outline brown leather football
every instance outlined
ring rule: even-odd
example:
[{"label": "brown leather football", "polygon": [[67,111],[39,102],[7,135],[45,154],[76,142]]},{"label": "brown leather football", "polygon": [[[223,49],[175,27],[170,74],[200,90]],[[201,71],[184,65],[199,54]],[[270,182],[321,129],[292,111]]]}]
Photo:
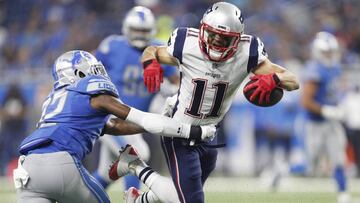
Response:
[{"label": "brown leather football", "polygon": [[[261,104],[259,102],[259,96],[258,94],[254,101],[250,101],[250,98],[256,88],[253,88],[246,92],[243,91],[243,93],[246,99],[251,103],[258,106],[264,107],[268,107],[272,106],[276,104],[282,99],[284,93],[282,88],[276,88],[271,92],[270,96],[270,99],[268,103],[265,101]],[[251,80],[249,81],[248,81],[244,87],[244,88],[249,85],[256,81],[257,80]],[[265,98],[263,99],[265,100]]]}]

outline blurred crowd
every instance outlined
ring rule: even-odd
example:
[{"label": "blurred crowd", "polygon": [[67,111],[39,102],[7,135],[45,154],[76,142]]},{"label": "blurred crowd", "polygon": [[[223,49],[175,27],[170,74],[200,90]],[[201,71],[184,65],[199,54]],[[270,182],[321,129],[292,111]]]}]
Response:
[{"label": "blurred crowd", "polygon": [[[2,0],[0,10],[0,46],[1,50],[0,61],[0,70],[6,70],[17,71],[32,68],[49,68],[55,57],[66,50],[75,49],[94,50],[101,40],[109,34],[120,33],[122,20],[127,10],[143,1],[122,1],[110,0],[106,1],[94,0],[11,0]],[[262,38],[273,60],[278,61],[298,60],[302,62],[308,58],[307,45],[315,33],[320,30],[329,31],[339,37],[345,52],[343,62],[348,63],[358,62],[360,49],[360,34],[359,19],[357,13],[360,7],[360,2],[353,0],[344,0],[340,1],[324,0],[315,1],[307,0],[296,1],[292,0],[273,0],[269,1],[261,0],[232,0],[231,2],[236,4],[244,11],[246,26],[245,32],[256,35]],[[204,1],[174,0],[168,1],[153,0],[142,2],[152,9],[159,19],[159,37],[166,41],[170,30],[174,27],[183,26],[198,27],[202,15],[205,9],[215,1],[211,0]]]},{"label": "blurred crowd", "polygon": [[[74,49],[82,49],[90,52],[96,49],[102,39],[111,34],[120,34],[123,17],[129,9],[136,5],[143,5],[151,8],[158,20],[158,31],[157,38],[166,42],[172,29],[179,26],[198,27],[203,13],[215,0],[128,0],[124,1],[110,0],[0,0],[0,117],[1,121],[0,130],[0,175],[5,175],[7,164],[17,156],[16,147],[19,141],[33,128],[40,111],[41,99],[45,97],[52,81],[50,72],[53,62],[57,56],[66,51]],[[337,36],[341,44],[343,56],[342,63],[348,72],[347,79],[351,81],[349,86],[357,82],[355,77],[360,75],[360,19],[357,14],[360,9],[360,1],[351,0],[229,0],[240,8],[244,14],[245,20],[245,32],[259,37],[263,40],[271,60],[300,73],[305,62],[310,58],[309,45],[315,33],[322,30],[330,32]],[[286,139],[293,131],[294,119],[297,107],[296,99],[290,99],[292,105],[279,105],[278,109],[274,109],[280,117],[292,116],[285,125],[280,125],[285,120],[278,120],[265,116],[261,117],[268,120],[255,120],[255,135],[260,136],[260,145],[265,130],[271,139],[276,130],[272,131],[262,124],[267,123],[273,128],[281,128],[279,134]]]}]

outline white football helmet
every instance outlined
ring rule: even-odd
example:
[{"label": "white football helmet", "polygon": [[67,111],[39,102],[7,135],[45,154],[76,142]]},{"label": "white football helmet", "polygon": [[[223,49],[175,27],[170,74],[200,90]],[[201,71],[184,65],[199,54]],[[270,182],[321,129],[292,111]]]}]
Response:
[{"label": "white football helmet", "polygon": [[339,44],[335,36],[330,33],[326,32],[321,32],[317,33],[314,40],[313,39],[311,50],[312,48],[312,55],[313,59],[317,61],[327,67],[332,67],[336,65],[340,62],[340,49]]},{"label": "white football helmet", "polygon": [[96,59],[93,55],[85,51],[79,50],[74,50],[65,53],[58,57],[55,62],[53,66],[52,74],[55,81],[55,87],[58,87],[74,83],[82,78],[92,75],[101,75],[107,78],[109,78],[105,69],[102,63]]},{"label": "white football helmet", "polygon": [[131,45],[137,48],[142,49],[149,45],[150,41],[156,33],[156,25],[155,18],[151,10],[145,7],[141,6],[136,6],[129,11],[126,16],[123,22],[122,31],[124,35],[129,41]]},{"label": "white football helmet", "polygon": [[242,16],[242,13],[239,8],[232,4],[224,2],[219,2],[212,5],[205,13],[201,21],[200,32],[199,39],[200,47],[203,52],[210,60],[215,61],[224,61],[228,59],[233,56],[237,49],[240,37],[244,30],[244,20]]}]

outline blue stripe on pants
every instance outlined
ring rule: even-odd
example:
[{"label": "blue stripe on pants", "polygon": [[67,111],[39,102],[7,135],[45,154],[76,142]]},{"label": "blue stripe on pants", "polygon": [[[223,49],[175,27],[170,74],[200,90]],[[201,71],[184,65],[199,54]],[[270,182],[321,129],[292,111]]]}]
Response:
[{"label": "blue stripe on pants", "polygon": [[97,180],[89,174],[80,161],[79,161],[75,158],[73,158],[76,165],[85,184],[94,195],[98,201],[100,203],[110,203],[110,200],[107,194],[101,184],[97,182]]}]

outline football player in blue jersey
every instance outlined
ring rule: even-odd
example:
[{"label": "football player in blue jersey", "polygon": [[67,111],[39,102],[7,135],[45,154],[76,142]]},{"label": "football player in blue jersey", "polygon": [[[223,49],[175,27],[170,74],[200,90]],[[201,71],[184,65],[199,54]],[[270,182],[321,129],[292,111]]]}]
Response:
[{"label": "football player in blue jersey", "polygon": [[[112,35],[103,40],[95,54],[96,58],[103,63],[110,77],[118,92],[119,96],[124,103],[143,111],[147,112],[152,101],[155,95],[148,93],[144,84],[142,74],[143,70],[140,59],[143,51],[148,45],[160,45],[160,43],[152,39],[156,32],[156,26],[155,17],[149,9],[141,6],[136,6],[128,12],[124,20],[122,29],[123,35]],[[100,139],[101,143],[100,158],[97,171],[92,175],[106,188],[111,181],[108,176],[107,166],[111,164],[111,161],[115,159],[118,154],[118,149],[122,147],[127,143],[131,144],[137,149],[142,160],[147,161],[150,156],[150,151],[148,146],[141,134],[134,136],[111,136],[105,135]],[[165,67],[164,76],[168,78],[174,85],[169,84],[165,87],[161,89],[161,93],[165,96],[169,96],[175,94],[177,90],[178,76],[177,71],[175,67]],[[134,187],[139,188],[139,182],[136,176],[129,175],[125,177],[125,188]]]},{"label": "football player in blue jersey", "polygon": [[[90,203],[97,202],[111,202],[100,183],[93,178],[84,167],[81,162],[85,155],[91,152],[95,142],[103,133],[118,135],[146,132],[157,135],[163,135],[206,140],[214,137],[215,127],[208,125],[199,127],[181,123],[164,116],[143,112],[122,103],[118,96],[117,90],[110,80],[103,65],[93,55],[84,51],[76,50],[62,54],[55,62],[53,68],[53,77],[55,81],[52,91],[43,103],[42,114],[35,131],[24,139],[20,145],[19,151],[21,155],[19,159],[18,168],[14,170],[14,182],[17,189],[18,202],[37,203],[71,202],[71,203],[84,202]],[[134,150],[128,154],[135,154]],[[110,115],[116,116],[109,119]],[[197,136],[200,131],[201,136]],[[156,188],[156,184],[151,185]]]},{"label": "football player in blue jersey", "polygon": [[341,76],[340,57],[340,50],[338,42],[335,36],[327,32],[319,32],[313,41],[312,46],[312,52],[313,60],[309,62],[304,72],[303,78],[304,82],[304,86],[301,97],[301,103],[305,110],[306,119],[305,124],[305,147],[309,164],[308,173],[314,175],[316,163],[320,156],[327,152],[333,167],[333,175],[336,181],[338,188],[338,203],[347,203],[351,201],[348,193],[346,193],[346,180],[344,168],[345,160],[345,149],[346,141],[345,132],[342,125],[339,120],[342,118],[341,113],[337,107],[341,95],[339,93],[339,80]]}]

